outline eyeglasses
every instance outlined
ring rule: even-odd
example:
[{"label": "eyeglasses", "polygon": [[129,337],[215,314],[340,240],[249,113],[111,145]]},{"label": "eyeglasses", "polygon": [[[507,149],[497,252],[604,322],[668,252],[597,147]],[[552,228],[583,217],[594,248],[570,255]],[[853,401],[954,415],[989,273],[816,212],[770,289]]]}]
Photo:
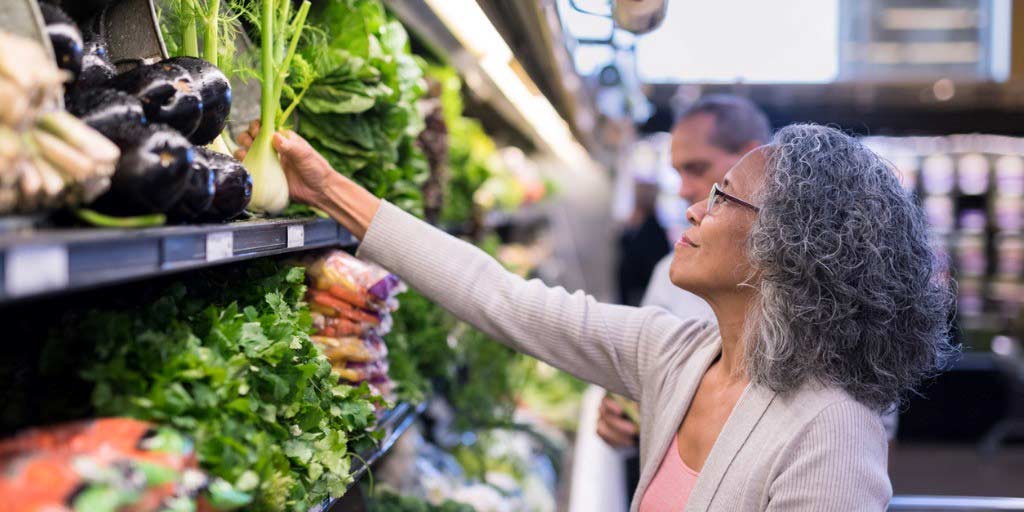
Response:
[{"label": "eyeglasses", "polygon": [[710,215],[717,205],[724,201],[730,201],[754,211],[756,213],[760,211],[760,208],[750,203],[722,191],[717,183],[714,183],[710,192],[705,213]]}]

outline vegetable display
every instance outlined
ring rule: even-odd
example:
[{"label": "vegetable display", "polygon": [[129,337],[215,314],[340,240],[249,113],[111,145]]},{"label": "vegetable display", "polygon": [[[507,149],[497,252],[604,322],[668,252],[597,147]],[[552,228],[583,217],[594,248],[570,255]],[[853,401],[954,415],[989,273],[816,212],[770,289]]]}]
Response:
[{"label": "vegetable display", "polygon": [[5,48],[0,60],[0,180],[0,214],[34,212],[87,203],[102,195],[108,188],[120,154],[119,149],[99,133],[56,107],[55,102],[63,82],[70,77],[69,73],[56,67],[38,44],[32,41],[0,32],[0,47]]},{"label": "vegetable display", "polygon": [[410,496],[404,496],[388,490],[380,490],[371,496],[366,508],[367,512],[473,512],[475,508],[449,500],[444,501],[439,505],[434,505],[424,500]]},{"label": "vegetable display", "polygon": [[323,350],[332,366],[332,371],[344,381],[354,384],[366,382],[377,393],[390,398],[393,385],[388,376],[388,350],[382,337],[388,334],[392,326],[391,312],[398,307],[395,296],[406,289],[397,277],[380,267],[360,260],[342,251],[331,251],[321,256],[316,256],[306,260],[311,288],[306,295],[313,313],[314,328],[318,334],[312,338]]},{"label": "vegetable display", "polygon": [[201,77],[196,85],[204,105],[203,118],[199,127],[189,138],[196,145],[210,145],[211,149],[230,156],[232,146],[231,137],[225,130],[233,101],[233,93],[227,73],[236,74],[241,72],[236,55],[236,38],[241,32],[239,16],[231,13],[231,3],[218,0],[167,0],[160,5],[159,14],[165,43],[171,56],[170,61],[183,67],[195,76]]},{"label": "vegetable display", "polygon": [[85,42],[81,69],[71,90],[75,88],[87,89],[99,87],[116,75],[116,69],[110,59],[107,43],[100,38],[96,37]]},{"label": "vegetable display", "polygon": [[154,510],[193,511],[200,507],[208,511],[232,510],[249,503],[250,496],[233,490],[223,480],[212,480],[198,468],[192,442],[173,429],[126,418],[102,418],[27,430],[0,442],[0,493],[4,498],[5,510],[36,512],[63,510],[75,511],[122,510],[145,511]]},{"label": "vegetable display", "polygon": [[[85,222],[109,227],[139,227],[164,223],[165,215],[176,221],[224,221],[239,215],[248,203],[251,191],[242,178],[218,179],[218,173],[194,147],[217,140],[230,113],[232,91],[224,73],[210,63],[194,57],[180,57],[150,64],[140,64],[118,75],[108,53],[102,20],[110,3],[82,8],[95,2],[61,2],[84,22],[79,25],[55,3],[41,3],[47,34],[55,50],[56,62],[52,65],[40,46],[2,33],[5,56],[0,59],[0,95],[7,100],[0,110],[0,213],[28,213],[65,207],[79,208],[73,213]],[[63,93],[67,110],[80,121],[57,109],[55,100]],[[239,168],[218,161],[218,167],[237,175]],[[215,187],[223,181],[231,184],[218,194]],[[214,208],[213,204],[228,204],[228,208]]]},{"label": "vegetable display", "polygon": [[298,100],[298,133],[307,139],[338,172],[353,179],[374,193],[415,214],[423,214],[420,186],[429,173],[425,159],[414,141],[424,125],[416,103],[425,91],[421,67],[409,50],[408,36],[400,23],[389,18],[379,0],[336,0],[322,3],[310,13],[310,23],[321,36],[313,38],[301,50],[303,66],[311,68],[293,76],[284,92]]},{"label": "vegetable display", "polygon": [[224,154],[203,148],[196,148],[199,158],[205,160],[206,166],[213,172],[214,186],[214,195],[209,207],[200,214],[200,219],[207,221],[218,221],[235,218],[243,213],[251,198],[253,184],[251,175],[238,160]]},{"label": "vegetable display", "polygon": [[438,224],[445,199],[444,193],[448,178],[449,143],[447,123],[440,98],[443,93],[443,84],[431,75],[427,77],[429,86],[427,95],[419,101],[421,109],[424,113],[425,128],[417,137],[417,145],[423,153],[429,167],[429,175],[422,185],[422,190],[425,220],[433,224]]},{"label": "vegetable display", "polygon": [[82,71],[84,52],[84,43],[82,33],[67,14],[55,6],[44,2],[39,4],[40,10],[46,27],[46,31],[55,54],[58,66],[72,74],[73,79]]},{"label": "vegetable display", "polygon": [[[515,409],[515,390],[521,383],[522,374],[519,362],[525,357],[491,338],[483,332],[457,320],[435,303],[414,291],[399,295],[402,306],[394,314],[394,325],[388,337],[390,374],[396,385],[396,393],[400,399],[416,401],[434,392],[444,395],[460,414],[455,418],[456,426],[461,429],[508,424]],[[496,249],[492,240],[486,239],[481,242],[481,248],[493,254]]]},{"label": "vegetable display", "polygon": [[108,135],[121,148],[122,154],[111,182],[110,190],[94,204],[103,211],[117,214],[136,215],[167,212],[183,195],[191,177],[195,160],[195,148],[180,134],[167,126],[157,125],[122,126]]},{"label": "vegetable display", "polygon": [[156,64],[140,66],[115,77],[105,85],[111,88],[123,91],[139,99],[143,105],[146,116],[150,122],[167,124],[186,138],[194,133],[203,117],[204,105],[191,74],[180,66],[169,61],[164,61]]},{"label": "vegetable display", "polygon": [[272,145],[272,137],[282,126],[290,107],[282,111],[281,100],[285,83],[291,72],[291,67],[311,4],[308,0],[302,2],[297,10],[293,9],[291,0],[250,0],[242,4],[242,9],[259,32],[260,49],[261,115],[261,130],[249,149],[243,165],[253,174],[253,196],[250,205],[254,210],[275,214],[280,213],[289,205],[288,185],[276,151]]},{"label": "vegetable display", "polygon": [[310,339],[311,313],[302,301],[306,291],[303,269],[262,261],[250,266],[200,275],[171,287],[152,303],[108,311],[90,311],[56,329],[42,359],[48,374],[67,372],[69,368],[84,368],[80,375],[93,384],[92,403],[98,414],[127,416],[177,428],[194,439],[200,467],[254,497],[246,511],[304,511],[329,495],[340,496],[349,480],[350,452],[366,446],[371,440],[367,431],[374,421],[374,405],[367,388],[339,384],[328,362]]},{"label": "vegetable display", "polygon": [[197,145],[205,145],[213,143],[216,138],[220,137],[226,126],[232,103],[232,91],[230,83],[226,75],[211,63],[195,57],[174,57],[164,62],[179,66],[191,76],[197,77],[197,81],[193,84],[194,88],[198,93],[203,107],[202,113],[197,127],[189,137],[190,142]]},{"label": "vegetable display", "polygon": [[428,69],[429,76],[438,82],[441,92],[439,97],[444,120],[447,129],[448,151],[448,177],[444,194],[445,200],[440,216],[441,222],[445,224],[462,224],[473,220],[477,209],[474,203],[474,197],[478,189],[494,174],[496,146],[477,120],[465,117],[463,113],[464,108],[461,92],[462,82],[455,70],[449,67],[433,66]]}]

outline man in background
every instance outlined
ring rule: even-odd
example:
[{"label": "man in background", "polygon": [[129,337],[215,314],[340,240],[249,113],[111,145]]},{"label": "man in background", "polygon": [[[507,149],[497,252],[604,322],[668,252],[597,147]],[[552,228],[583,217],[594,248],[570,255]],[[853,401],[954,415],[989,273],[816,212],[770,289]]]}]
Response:
[{"label": "man in background", "polygon": [[[770,127],[767,117],[762,110],[746,98],[724,94],[705,95],[684,111],[672,129],[671,146],[671,162],[681,179],[679,195],[691,205],[707,198],[713,185],[721,182],[727,171],[749,151],[768,142],[770,135]],[[697,317],[715,319],[711,309],[702,299],[673,285],[669,279],[669,267],[672,257],[671,252],[655,266],[641,305],[662,307],[681,317]],[[597,434],[609,444],[618,448],[631,448],[637,446],[638,426],[626,417],[622,405],[607,394],[601,402],[597,427]],[[635,455],[632,461],[627,460],[626,474],[629,485],[626,496],[631,495],[639,478],[639,465]]]}]

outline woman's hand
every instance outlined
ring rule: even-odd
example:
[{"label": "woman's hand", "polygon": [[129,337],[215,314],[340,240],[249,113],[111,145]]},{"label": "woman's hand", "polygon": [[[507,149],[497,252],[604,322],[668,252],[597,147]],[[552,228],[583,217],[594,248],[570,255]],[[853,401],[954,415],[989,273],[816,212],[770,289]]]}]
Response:
[{"label": "woman's hand", "polygon": [[[343,225],[358,238],[363,238],[380,204],[380,200],[364,189],[347,178],[337,173],[326,160],[302,137],[291,131],[281,131],[274,134],[272,142],[286,175],[290,195],[293,200],[321,209]],[[247,130],[238,137],[239,148],[235,154],[236,159],[243,160],[260,129],[260,121],[253,121]]]},{"label": "woman's hand", "polygon": [[626,416],[623,407],[610,395],[606,393],[600,404],[597,428],[597,434],[608,444],[616,448],[630,448],[636,446],[639,432],[638,426]]},{"label": "woman's hand", "polygon": [[[296,201],[318,207],[325,201],[323,192],[330,176],[336,174],[327,161],[304,139],[288,129],[274,134],[272,144],[279,157],[282,166],[286,174],[291,198]],[[238,136],[238,142],[241,147],[236,151],[235,156],[238,160],[244,160],[249,148],[260,131],[260,121],[252,121],[247,130]]]}]

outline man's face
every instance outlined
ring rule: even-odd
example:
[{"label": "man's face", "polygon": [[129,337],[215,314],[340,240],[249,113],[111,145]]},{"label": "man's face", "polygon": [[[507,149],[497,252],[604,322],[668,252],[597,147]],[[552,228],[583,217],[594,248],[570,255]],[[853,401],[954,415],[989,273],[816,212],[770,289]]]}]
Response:
[{"label": "man's face", "polygon": [[681,180],[679,195],[691,205],[707,198],[714,183],[720,183],[727,171],[743,157],[743,153],[735,154],[710,144],[710,138],[715,126],[715,118],[710,114],[697,114],[678,123],[673,130],[671,142],[671,156],[673,168],[679,173]]}]

